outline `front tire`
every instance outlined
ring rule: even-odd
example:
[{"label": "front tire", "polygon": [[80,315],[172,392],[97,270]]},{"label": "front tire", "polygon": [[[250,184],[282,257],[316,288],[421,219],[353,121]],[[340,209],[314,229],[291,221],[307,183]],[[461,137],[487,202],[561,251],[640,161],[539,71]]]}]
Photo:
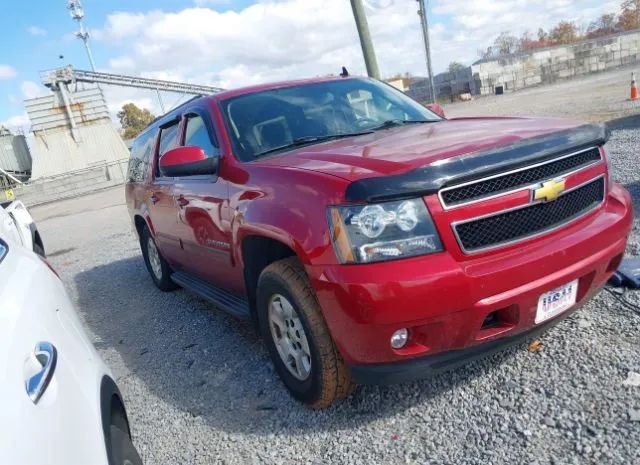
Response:
[{"label": "front tire", "polygon": [[164,292],[168,292],[174,290],[178,287],[170,278],[172,271],[169,265],[161,254],[155,243],[155,241],[151,235],[149,229],[145,226],[140,235],[140,244],[146,267],[152,279],[157,287]]},{"label": "front tire", "polygon": [[292,396],[313,408],[319,409],[327,407],[349,395],[354,387],[347,367],[332,339],[314,291],[309,282],[305,272],[298,260],[294,257],[281,260],[270,264],[261,274],[258,282],[257,299],[261,334],[266,343],[277,372]]},{"label": "front tire", "polygon": [[110,427],[111,455],[114,465],[142,465],[143,463],[137,451],[134,446],[128,433],[122,430],[116,425],[112,424]]}]

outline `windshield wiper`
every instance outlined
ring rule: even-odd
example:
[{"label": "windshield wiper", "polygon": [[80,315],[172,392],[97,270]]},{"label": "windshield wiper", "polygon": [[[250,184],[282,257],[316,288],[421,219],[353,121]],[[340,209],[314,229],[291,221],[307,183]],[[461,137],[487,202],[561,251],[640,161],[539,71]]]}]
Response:
[{"label": "windshield wiper", "polygon": [[375,131],[403,125],[409,124],[413,124],[430,123],[439,121],[437,120],[413,120],[391,119],[393,120],[388,120],[384,122],[380,125],[370,129],[373,131]]},{"label": "windshield wiper", "polygon": [[350,133],[342,133],[326,135],[306,136],[295,139],[290,143],[261,152],[255,155],[256,158],[265,155],[275,152],[305,145],[323,142],[325,141],[357,136],[362,135],[371,134],[374,130],[367,130],[365,131]]}]

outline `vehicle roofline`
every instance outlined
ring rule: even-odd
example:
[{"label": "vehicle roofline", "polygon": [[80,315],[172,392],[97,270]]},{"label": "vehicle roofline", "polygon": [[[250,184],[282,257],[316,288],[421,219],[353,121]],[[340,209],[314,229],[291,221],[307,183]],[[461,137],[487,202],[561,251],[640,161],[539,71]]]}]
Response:
[{"label": "vehicle roofline", "polygon": [[352,75],[344,77],[333,75],[325,76],[292,80],[279,81],[253,85],[227,90],[211,95],[204,98],[216,101],[221,101],[233,97],[275,89],[281,89],[300,85],[356,79],[363,79],[370,80],[371,78],[366,76]]},{"label": "vehicle roofline", "polygon": [[170,121],[186,106],[202,102],[212,102],[216,103],[234,97],[275,89],[281,89],[301,85],[355,79],[363,79],[370,80],[371,78],[366,76],[352,75],[344,77],[332,75],[328,76],[301,79],[295,80],[279,81],[242,87],[223,91],[212,95],[196,95],[166,113],[155,118],[135,139],[137,139],[149,131],[158,127]]}]

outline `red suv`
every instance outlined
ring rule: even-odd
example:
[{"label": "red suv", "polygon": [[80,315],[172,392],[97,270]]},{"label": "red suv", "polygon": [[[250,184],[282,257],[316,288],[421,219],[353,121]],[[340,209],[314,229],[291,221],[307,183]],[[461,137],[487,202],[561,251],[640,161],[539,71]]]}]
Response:
[{"label": "red suv", "polygon": [[356,383],[390,383],[424,377],[517,343],[558,321],[594,295],[616,269],[622,257],[633,218],[629,194],[609,178],[604,145],[608,137],[605,127],[550,119],[518,118],[444,118],[440,106],[425,108],[392,87],[368,78],[325,78],[258,86],[195,98],[155,121],[139,136],[132,147],[126,198],[140,241],[145,263],[155,284],[164,292],[182,286],[238,317],[254,320],[263,336],[278,373],[293,396],[314,407],[324,407],[347,395]]}]

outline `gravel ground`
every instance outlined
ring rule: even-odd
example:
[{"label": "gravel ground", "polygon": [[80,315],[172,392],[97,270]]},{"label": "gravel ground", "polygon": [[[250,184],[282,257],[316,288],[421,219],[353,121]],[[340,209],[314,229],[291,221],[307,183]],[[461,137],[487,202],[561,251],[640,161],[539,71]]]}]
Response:
[{"label": "gravel ground", "polygon": [[453,117],[468,116],[536,115],[561,117],[582,121],[598,122],[611,120],[640,113],[640,101],[634,102],[629,101],[631,74],[638,67],[626,67],[618,69],[560,82],[552,85],[533,87],[499,96],[481,97],[469,102],[458,102],[444,106],[446,114]]},{"label": "gravel ground", "polygon": [[[112,368],[126,400],[135,442],[146,464],[459,464],[640,464],[640,386],[634,386],[633,372],[640,373],[640,316],[603,291],[580,311],[544,334],[540,353],[529,352],[526,344],[425,381],[387,387],[361,387],[343,403],[318,413],[308,410],[290,398],[276,376],[264,348],[248,324],[238,322],[184,291],[163,295],[148,278],[124,205],[122,188],[34,209],[53,264],[60,272],[103,358]],[[640,206],[640,178],[637,160],[640,141],[640,116],[616,122],[610,149],[615,178],[630,187],[637,210]],[[640,256],[640,230],[636,221],[628,252]],[[640,306],[640,296],[631,292],[625,298]]]}]

